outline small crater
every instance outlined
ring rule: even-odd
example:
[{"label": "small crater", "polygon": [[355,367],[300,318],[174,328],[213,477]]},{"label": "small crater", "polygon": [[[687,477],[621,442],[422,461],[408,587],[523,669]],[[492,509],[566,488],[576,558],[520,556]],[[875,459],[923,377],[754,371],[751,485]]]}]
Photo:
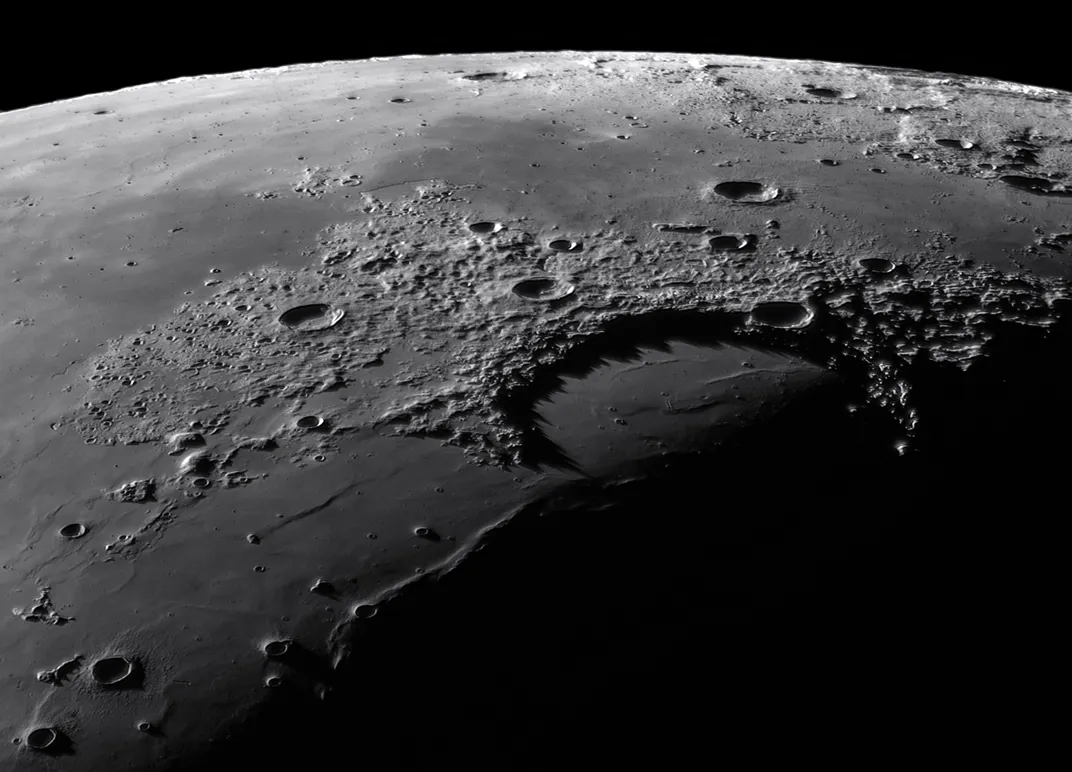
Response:
[{"label": "small crater", "polygon": [[51,727],[39,727],[30,731],[25,738],[26,746],[34,750],[43,751],[52,749],[58,744],[60,736],[58,731]]},{"label": "small crater", "polygon": [[547,245],[551,250],[562,252],[576,252],[582,250],[582,243],[566,239],[556,239],[549,242]]},{"label": "small crater", "polygon": [[848,92],[833,88],[825,87],[805,86],[805,92],[810,95],[822,98],[841,99],[854,99],[857,95],[853,92]]},{"label": "small crater", "polygon": [[471,232],[480,235],[486,235],[498,233],[503,229],[500,223],[488,221],[480,221],[468,224],[468,227]]},{"label": "small crater", "polygon": [[211,486],[211,482],[208,478],[202,477],[196,477],[190,482],[194,487],[200,489],[205,489]]},{"label": "small crater", "polygon": [[418,526],[413,529],[414,536],[431,541],[439,541],[442,539],[435,530],[425,526]]},{"label": "small crater", "polygon": [[754,244],[756,240],[756,236],[749,234],[728,234],[716,236],[708,240],[708,245],[712,250],[721,251],[740,251],[749,250]]},{"label": "small crater", "polygon": [[111,111],[105,109],[101,109],[93,112],[93,115],[105,115],[110,114]]},{"label": "small crater", "polygon": [[336,593],[334,586],[329,582],[319,578],[310,588],[310,591],[318,594],[330,596]]},{"label": "small crater", "polygon": [[323,330],[332,327],[342,319],[345,312],[340,309],[333,309],[329,304],[315,303],[297,306],[286,310],[278,318],[279,323],[290,329],[305,331]]},{"label": "small crater", "polygon": [[572,294],[575,290],[574,285],[554,278],[533,278],[520,281],[513,286],[512,292],[516,295],[527,300],[546,302],[562,299]]},{"label": "small crater", "polygon": [[412,101],[408,98],[401,97],[397,97],[390,100],[391,103],[396,104],[402,104],[411,102]]},{"label": "small crater", "polygon": [[325,419],[321,416],[317,415],[306,415],[298,418],[295,422],[295,426],[300,429],[313,430],[318,429],[323,427],[325,423]]},{"label": "small crater", "polygon": [[70,539],[76,539],[80,538],[86,534],[88,530],[84,524],[80,523],[72,523],[65,525],[59,529],[59,534],[65,538]]},{"label": "small crater", "polygon": [[717,232],[713,227],[692,223],[673,223],[657,222],[652,224],[653,228],[661,232],[667,232],[687,234],[701,234],[709,232]]},{"label": "small crater", "polygon": [[146,733],[152,732],[154,728],[150,722],[145,721],[141,721],[137,723],[136,727],[138,731]]},{"label": "small crater", "polygon": [[730,200],[746,203],[765,203],[773,200],[780,194],[780,190],[776,187],[759,182],[751,181],[729,181],[716,184],[713,191],[719,195]]},{"label": "small crater", "polygon": [[374,617],[378,610],[376,606],[371,604],[357,604],[353,610],[353,614],[356,618],[363,619],[368,619]]},{"label": "small crater", "polygon": [[812,312],[802,304],[793,302],[770,302],[757,305],[751,313],[749,318],[752,323],[767,326],[783,328],[797,328],[805,326],[811,321]]},{"label": "small crater", "polygon": [[919,160],[921,156],[915,153],[907,152],[899,152],[895,154],[897,158],[909,160]]},{"label": "small crater", "polygon": [[263,645],[263,651],[266,656],[273,658],[279,658],[284,656],[289,652],[291,643],[290,640],[273,640]]},{"label": "small crater", "polygon": [[264,683],[266,687],[271,688],[277,688],[281,687],[283,683],[283,679],[279,676],[274,675],[266,678]]},{"label": "small crater", "polygon": [[818,163],[822,165],[829,166],[837,166],[840,162],[836,160],[832,159],[822,158],[823,159],[818,159]]},{"label": "small crater", "polygon": [[503,72],[480,72],[462,76],[462,79],[470,81],[478,81],[476,82],[502,80],[506,78],[507,73]]},{"label": "small crater", "polygon": [[885,258],[871,257],[858,259],[858,264],[870,272],[876,274],[887,274],[894,270],[895,266],[893,262]]},{"label": "small crater", "polygon": [[976,144],[973,142],[965,139],[953,138],[940,138],[935,140],[935,143],[943,147],[961,150],[970,150],[976,148]]},{"label": "small crater", "polygon": [[91,675],[94,681],[99,685],[112,688],[131,686],[136,679],[138,669],[135,660],[122,656],[103,657],[92,664]]}]

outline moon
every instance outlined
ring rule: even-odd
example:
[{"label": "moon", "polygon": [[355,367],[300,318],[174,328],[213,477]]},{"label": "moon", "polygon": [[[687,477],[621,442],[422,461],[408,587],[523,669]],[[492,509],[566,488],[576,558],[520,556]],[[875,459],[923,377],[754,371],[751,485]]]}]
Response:
[{"label": "moon", "polygon": [[[814,497],[764,494],[753,508],[729,503],[755,496],[702,463],[712,451],[732,459],[769,420],[831,410],[873,416],[881,465],[898,470],[937,437],[925,406],[944,396],[924,374],[963,379],[989,367],[1004,343],[1056,335],[1068,306],[1072,205],[1069,93],[988,79],[824,62],[697,54],[562,51],[334,61],[164,81],[0,114],[0,512],[0,585],[14,607],[0,625],[0,768],[49,762],[59,769],[207,769],[251,759],[229,741],[255,731],[263,753],[309,758],[347,746],[342,737],[317,740],[318,717],[376,711],[377,693],[408,704],[406,721],[434,723],[466,682],[445,660],[451,622],[421,632],[430,643],[395,679],[371,657],[373,638],[417,609],[553,510],[576,517],[617,506],[676,468],[696,485],[718,479],[720,508],[758,518]],[[668,551],[669,512],[655,512],[647,538],[618,536],[607,555]],[[561,542],[530,535],[542,558],[529,573],[553,572]],[[698,529],[713,544],[730,543],[725,519]],[[765,446],[778,463],[807,453]],[[621,562],[621,576],[643,573],[644,560]],[[552,625],[554,599],[531,614]]]}]

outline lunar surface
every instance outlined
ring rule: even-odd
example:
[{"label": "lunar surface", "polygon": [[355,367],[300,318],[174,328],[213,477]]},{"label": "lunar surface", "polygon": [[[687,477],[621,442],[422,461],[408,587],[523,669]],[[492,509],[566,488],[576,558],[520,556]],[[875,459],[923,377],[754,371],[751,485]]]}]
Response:
[{"label": "lunar surface", "polygon": [[[882,544],[891,517],[909,518],[914,536],[833,580],[844,592],[930,579],[952,617],[974,603],[938,580],[924,554],[988,505],[1017,518],[1041,514],[1030,498],[1062,456],[1015,444],[1023,431],[1059,436],[1069,419],[1053,412],[1067,344],[1072,212],[1072,94],[1012,83],[867,66],[713,55],[562,52],[408,57],[314,64],[173,80],[0,114],[0,578],[10,609],[0,623],[0,769],[242,769],[273,760],[397,760],[512,758],[571,743],[629,754],[636,745],[724,748],[743,726],[781,736],[806,719],[860,738],[865,722],[899,727],[896,707],[914,689],[915,739],[951,735],[938,704],[988,706],[971,646],[923,632],[955,629],[946,613],[883,609],[888,628],[843,622],[869,605],[847,594],[756,629],[749,623],[813,584],[812,559],[835,572],[835,544]],[[971,573],[982,583],[1003,562],[996,552]],[[1043,403],[1017,389],[1025,382],[1053,390]],[[858,633],[821,638],[836,618]],[[816,718],[819,702],[834,696],[840,708]],[[524,727],[507,706],[528,705]]]}]

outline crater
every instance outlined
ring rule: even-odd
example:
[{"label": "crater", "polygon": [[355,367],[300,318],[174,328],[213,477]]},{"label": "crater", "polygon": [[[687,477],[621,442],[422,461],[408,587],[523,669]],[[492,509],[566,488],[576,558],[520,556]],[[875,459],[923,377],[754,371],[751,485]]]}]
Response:
[{"label": "crater", "polygon": [[1036,178],[1017,175],[1004,175],[998,178],[1003,183],[1016,189],[1039,194],[1045,194],[1052,190],[1054,183],[1050,180],[1042,178]]},{"label": "crater", "polygon": [[317,429],[323,427],[325,423],[325,419],[321,416],[317,415],[304,415],[295,420],[295,426],[298,428],[309,430]]},{"label": "crater", "polygon": [[862,258],[857,261],[860,266],[872,273],[879,274],[886,274],[892,272],[895,266],[893,262],[885,258],[871,257]]},{"label": "crater", "polygon": [[557,300],[567,297],[575,291],[575,287],[570,283],[554,278],[533,278],[520,281],[513,286],[512,292],[516,295],[527,300],[544,302]]},{"label": "crater", "polygon": [[41,751],[49,750],[56,746],[59,740],[59,734],[57,730],[51,727],[39,727],[30,731],[26,737],[26,746],[34,750]]},{"label": "crater", "polygon": [[[742,402],[737,391],[757,385],[764,394],[785,376],[819,375],[820,371],[791,356],[734,345],[744,313],[655,312],[624,318],[606,326],[602,334],[575,349],[568,356],[542,369],[526,387],[511,390],[500,398],[499,407],[521,434],[521,462],[534,468],[551,467],[598,476],[637,465],[659,469],[670,455],[690,452],[734,430],[727,418],[749,414],[762,401]],[[756,368],[772,368],[757,377]]]},{"label": "crater", "polygon": [[93,663],[91,670],[92,679],[100,686],[112,688],[116,688],[132,686],[136,680],[138,669],[136,662],[129,658],[122,656],[112,656],[100,659]]},{"label": "crater", "polygon": [[80,538],[86,534],[88,529],[83,523],[71,523],[66,525],[65,525],[59,529],[59,534],[65,538],[70,539],[76,539]]},{"label": "crater", "polygon": [[701,234],[711,232],[718,232],[710,226],[691,223],[675,223],[657,222],[652,224],[653,228],[661,232],[667,232],[687,234]]},{"label": "crater", "polygon": [[274,658],[284,657],[290,649],[290,640],[273,640],[264,645],[263,650],[266,656]]},{"label": "crater", "polygon": [[976,148],[976,144],[970,140],[957,138],[940,138],[935,140],[935,143],[943,147],[961,150],[970,150]]},{"label": "crater", "polygon": [[356,618],[363,619],[368,619],[374,617],[378,610],[376,606],[372,604],[357,604],[353,610],[353,614]]},{"label": "crater", "polygon": [[470,81],[478,81],[476,82],[502,80],[507,77],[507,73],[494,71],[496,72],[488,71],[490,72],[480,72],[462,76],[462,79]]},{"label": "crater", "polygon": [[487,235],[497,233],[501,231],[503,227],[500,223],[488,221],[479,221],[468,224],[468,227],[471,232],[480,235]]},{"label": "crater", "polygon": [[721,251],[748,251],[753,247],[758,237],[751,234],[726,234],[713,237],[708,240],[708,245],[712,250]]},{"label": "crater", "polygon": [[547,246],[554,251],[567,252],[575,252],[579,251],[583,248],[581,243],[579,242],[567,239],[556,239],[549,242]]},{"label": "crater", "polygon": [[799,303],[791,302],[776,302],[760,303],[754,308],[749,317],[751,323],[767,326],[782,328],[798,328],[806,326],[811,321],[813,314],[807,307]]},{"label": "crater", "polygon": [[810,95],[823,98],[840,99],[852,99],[856,98],[857,94],[850,91],[843,91],[839,89],[827,87],[805,86],[805,91]]},{"label": "crater", "polygon": [[279,323],[288,328],[300,331],[315,331],[327,329],[337,324],[344,317],[344,311],[323,303],[316,303],[297,306],[286,310],[278,318]]},{"label": "crater", "polygon": [[433,529],[427,526],[418,526],[413,529],[414,535],[423,539],[437,542],[441,540],[441,536]]},{"label": "crater", "polygon": [[745,203],[763,203],[771,201],[778,197],[780,193],[779,188],[764,183],[753,181],[727,181],[716,184],[714,188],[715,193],[729,200]]}]

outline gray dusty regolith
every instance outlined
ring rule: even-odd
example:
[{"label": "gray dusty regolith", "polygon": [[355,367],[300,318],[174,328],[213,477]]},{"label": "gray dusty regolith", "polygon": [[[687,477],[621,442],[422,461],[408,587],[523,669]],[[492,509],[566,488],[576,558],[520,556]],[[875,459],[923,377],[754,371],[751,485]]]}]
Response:
[{"label": "gray dusty regolith", "polygon": [[[920,360],[966,370],[988,355],[996,323],[1046,328],[1067,300],[1072,226],[1070,94],[984,79],[827,63],[700,55],[562,52],[402,58],[317,64],[175,80],[0,114],[0,585],[14,609],[0,625],[0,767],[70,751],[65,768],[137,767],[198,747],[284,683],[316,699],[328,691],[331,669],[353,655],[352,631],[413,582],[452,568],[483,536],[541,497],[584,476],[612,484],[663,448],[714,441],[799,391],[851,373],[901,428],[905,449],[918,429],[911,367]],[[328,666],[314,676],[278,663],[287,641],[295,641]]]}]

